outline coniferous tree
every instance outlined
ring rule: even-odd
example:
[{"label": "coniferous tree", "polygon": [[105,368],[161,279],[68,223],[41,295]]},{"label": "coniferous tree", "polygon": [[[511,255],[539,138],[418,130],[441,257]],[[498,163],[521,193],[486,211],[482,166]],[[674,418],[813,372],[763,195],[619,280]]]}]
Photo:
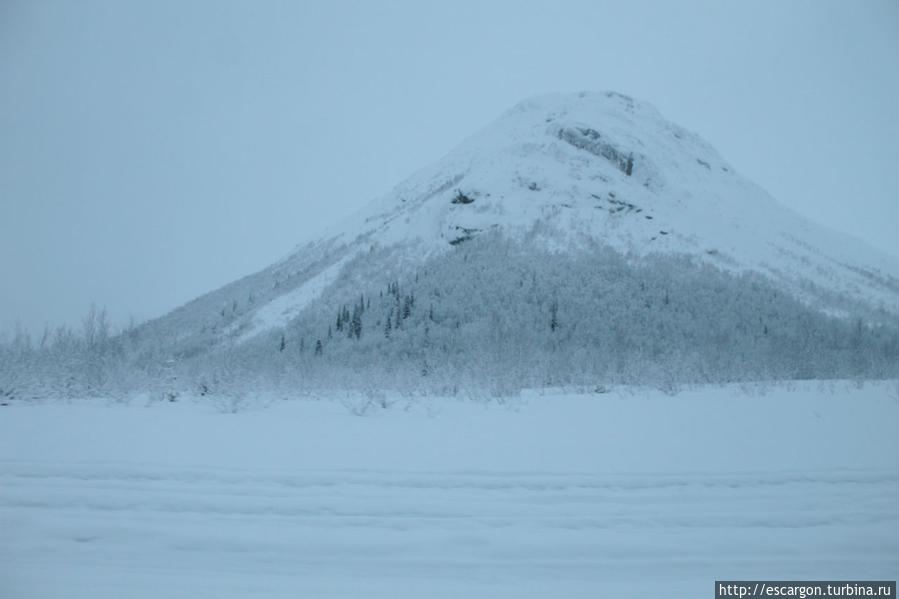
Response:
[{"label": "coniferous tree", "polygon": [[356,339],[360,339],[362,332],[362,324],[361,311],[362,310],[358,309],[354,311],[351,322],[351,330]]}]

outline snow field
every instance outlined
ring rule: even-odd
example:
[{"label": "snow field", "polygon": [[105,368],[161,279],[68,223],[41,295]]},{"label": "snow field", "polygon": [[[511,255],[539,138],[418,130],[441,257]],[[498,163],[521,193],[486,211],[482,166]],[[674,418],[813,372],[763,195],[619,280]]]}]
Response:
[{"label": "snow field", "polygon": [[202,401],[126,405],[88,402],[4,406],[0,416],[0,597],[501,597],[710,596],[714,579],[896,578],[899,568],[899,401],[895,382],[858,387],[848,384],[802,384],[747,394],[735,387],[702,388],[670,397],[657,392],[625,389],[599,395],[527,394],[502,404],[442,399],[397,399],[390,408],[352,415],[353,397],[284,401],[268,398],[253,409],[229,415]]}]

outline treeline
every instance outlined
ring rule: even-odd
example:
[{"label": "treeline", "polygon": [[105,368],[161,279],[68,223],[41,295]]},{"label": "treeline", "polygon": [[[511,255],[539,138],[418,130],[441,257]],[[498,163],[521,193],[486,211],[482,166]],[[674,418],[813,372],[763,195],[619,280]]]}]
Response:
[{"label": "treeline", "polygon": [[[735,275],[682,256],[627,257],[602,245],[574,253],[553,253],[488,233],[461,244],[414,270],[386,269],[385,265],[402,263],[402,248],[382,248],[356,258],[318,300],[286,326],[243,342],[221,337],[214,345],[207,336],[179,338],[168,345],[142,343],[139,332],[124,333],[89,343],[86,338],[27,348],[13,342],[4,347],[4,363],[20,364],[19,386],[42,387],[48,393],[106,393],[152,386],[194,393],[230,393],[268,388],[297,392],[342,389],[384,389],[431,393],[454,393],[467,388],[503,395],[527,387],[637,383],[675,389],[679,384],[789,379],[890,378],[899,376],[899,327],[825,315],[789,296],[760,275]],[[389,274],[380,287],[364,284]]]},{"label": "treeline", "polygon": [[21,328],[0,345],[0,401],[49,397],[70,398],[100,396],[125,396],[139,389],[156,388],[162,366],[150,361],[143,365],[138,358],[140,350],[134,337],[134,326],[130,325],[122,330],[115,330],[109,320],[106,310],[92,305],[77,330],[63,325],[55,328],[46,327],[37,339]]}]

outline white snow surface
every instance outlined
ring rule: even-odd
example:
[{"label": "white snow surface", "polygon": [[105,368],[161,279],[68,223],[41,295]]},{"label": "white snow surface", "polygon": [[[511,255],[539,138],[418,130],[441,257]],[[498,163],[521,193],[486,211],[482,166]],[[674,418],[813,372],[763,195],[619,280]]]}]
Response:
[{"label": "white snow surface", "polygon": [[250,316],[246,321],[240,319],[225,332],[226,337],[233,331],[240,331],[238,342],[244,341],[261,332],[283,326],[298,315],[303,309],[320,296],[327,287],[334,282],[343,267],[354,255],[350,254],[342,258],[307,280],[294,289],[277,297],[264,305]]},{"label": "white snow surface", "polygon": [[14,599],[86,598],[375,597],[712,597],[714,579],[895,579],[899,573],[899,399],[896,381],[860,386],[843,382],[790,384],[747,391],[736,386],[698,388],[672,397],[650,390],[618,389],[606,394],[532,393],[500,403],[467,400],[384,397],[326,397],[317,401],[259,397],[243,412],[227,413],[228,405],[199,398],[171,403],[92,401],[0,406],[0,597]]}]

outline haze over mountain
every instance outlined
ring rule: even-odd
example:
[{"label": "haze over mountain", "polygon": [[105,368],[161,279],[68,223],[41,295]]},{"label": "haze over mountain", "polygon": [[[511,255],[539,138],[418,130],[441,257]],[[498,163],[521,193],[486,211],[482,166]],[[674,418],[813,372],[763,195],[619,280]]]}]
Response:
[{"label": "haze over mountain", "polygon": [[651,105],[614,92],[539,96],[523,101],[433,165],[419,171],[352,218],[298,248],[279,263],[207,294],[120,337],[128,363],[143,364],[142,373],[176,372],[205,389],[230,381],[299,379],[307,383],[402,387],[439,380],[439,390],[460,380],[490,381],[500,391],[526,386],[613,381],[661,382],[892,375],[899,361],[899,263],[837,232],[825,230],[783,207],[760,188],[742,177],[703,139],[664,119]]}]

